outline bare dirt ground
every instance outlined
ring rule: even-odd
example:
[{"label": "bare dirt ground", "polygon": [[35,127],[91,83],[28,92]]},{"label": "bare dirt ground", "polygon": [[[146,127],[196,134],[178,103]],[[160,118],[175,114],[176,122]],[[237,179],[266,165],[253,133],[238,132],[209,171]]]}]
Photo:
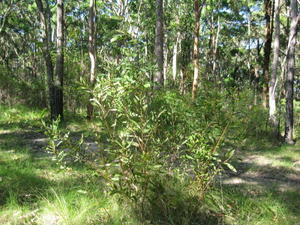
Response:
[{"label": "bare dirt ground", "polygon": [[243,154],[235,165],[238,173],[228,173],[221,178],[224,184],[229,185],[248,185],[255,186],[258,188],[271,188],[280,191],[294,191],[300,187],[300,159],[288,159],[291,161],[292,165],[288,167],[281,166],[277,164],[287,159],[278,157],[275,155],[272,157],[268,157],[254,153],[246,153],[248,154]]}]

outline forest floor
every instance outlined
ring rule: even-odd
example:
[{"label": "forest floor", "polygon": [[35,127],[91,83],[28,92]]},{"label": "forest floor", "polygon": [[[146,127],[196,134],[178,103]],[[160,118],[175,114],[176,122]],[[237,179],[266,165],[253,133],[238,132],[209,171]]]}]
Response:
[{"label": "forest floor", "polygon": [[226,215],[231,215],[233,224],[291,224],[295,225],[300,224],[300,145],[298,141],[294,146],[289,145],[275,146],[264,146],[253,149],[250,148],[237,151],[232,163],[238,172],[234,173],[229,172],[219,177],[220,185],[223,190],[224,200],[222,201],[227,208],[224,210]]},{"label": "forest floor", "polygon": [[[51,160],[51,155],[45,152],[47,140],[45,136],[37,125],[41,113],[35,112],[19,115],[18,111],[4,109],[0,121],[0,224],[45,224],[49,225],[62,224],[123,224],[124,215],[118,208],[116,201],[106,199],[100,190],[102,185],[89,169],[80,167],[62,170]],[[272,147],[248,151],[244,150],[238,150],[233,163],[238,173],[230,173],[217,177],[216,188],[212,191],[213,201],[217,211],[221,211],[225,218],[222,224],[289,224],[293,225],[300,224],[300,145]],[[125,224],[135,224],[136,222],[129,223]]]},{"label": "forest floor", "polygon": [[240,153],[236,156],[239,158],[235,163],[235,166],[237,170],[237,174],[231,174],[224,177],[224,184],[231,185],[240,185],[238,184],[254,185],[260,188],[271,188],[276,189],[279,191],[292,191],[297,190],[300,186],[300,145],[295,146],[275,147],[265,152],[257,152]]}]

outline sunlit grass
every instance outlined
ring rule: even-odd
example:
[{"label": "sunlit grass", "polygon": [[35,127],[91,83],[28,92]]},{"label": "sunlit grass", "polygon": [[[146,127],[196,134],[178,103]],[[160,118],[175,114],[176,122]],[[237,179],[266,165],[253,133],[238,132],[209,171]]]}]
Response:
[{"label": "sunlit grass", "polygon": [[0,111],[1,115],[0,120],[1,122],[12,123],[12,122],[16,123],[21,122],[25,123],[28,122],[32,122],[36,120],[42,119],[46,114],[47,116],[47,111],[45,110],[38,109],[34,109],[21,105],[17,105],[12,107],[8,106],[1,105],[0,107]]},{"label": "sunlit grass", "polygon": [[61,170],[55,163],[51,164],[47,159],[36,159],[29,155],[28,151],[18,152],[11,152],[1,152],[0,175],[1,180],[0,185],[0,224],[21,224],[26,216],[28,224],[55,224],[59,222],[58,224],[94,224],[94,222],[101,219],[101,209],[106,206],[106,201],[103,196],[101,184],[98,177],[94,177],[89,174],[87,170],[74,168],[68,172]]},{"label": "sunlit grass", "polygon": [[43,118],[44,113],[38,110],[32,111],[20,106],[16,108],[5,107],[1,106],[0,110],[2,114],[0,122],[4,125],[0,127],[0,218],[0,224],[39,224],[43,225],[60,224],[64,225],[89,224],[98,224],[102,220],[101,209],[106,206],[106,201],[103,194],[100,178],[93,175],[86,169],[82,167],[72,167],[67,170],[63,170],[53,161],[48,157],[36,157],[22,139],[25,126],[30,125],[37,124],[37,121]]},{"label": "sunlit grass", "polygon": [[[262,224],[263,225],[269,224],[276,225],[293,225],[298,223],[300,210],[297,206],[299,206],[300,202],[299,190],[284,192],[279,192],[268,189],[265,190],[259,189],[255,186],[244,185],[244,186],[239,185],[239,186],[222,186],[222,192],[218,189],[210,195],[207,200],[213,207],[218,208],[220,212],[225,214],[224,220],[225,224],[254,225]],[[224,210],[220,210],[222,206]]]},{"label": "sunlit grass", "polygon": [[284,145],[280,147],[276,147],[263,151],[259,151],[258,153],[263,156],[267,157],[267,158],[272,160],[272,166],[282,167],[285,168],[289,169],[293,168],[296,164],[300,162],[300,145],[298,144],[297,144],[293,146],[289,145]]},{"label": "sunlit grass", "polygon": [[[0,106],[0,112],[4,116],[0,116],[0,123],[4,126],[0,126],[0,224],[6,224],[19,225],[23,224],[34,225],[52,225],[57,224],[62,225],[99,224],[114,225],[129,224],[134,225],[149,224],[149,221],[142,221],[138,219],[128,203],[120,202],[115,198],[106,194],[103,185],[104,181],[98,174],[82,165],[70,166],[66,169],[62,169],[47,155],[37,157],[22,139],[22,133],[25,129],[40,127],[39,121],[48,115],[40,110],[32,110],[22,106],[12,107],[6,107]],[[299,222],[300,189],[282,192],[277,191],[271,188],[265,189],[258,189],[254,186],[217,186],[214,191],[207,196],[203,206],[206,210],[220,220],[220,224],[255,225],[261,224],[288,225],[293,225]],[[253,142],[254,150],[250,154],[257,154],[272,160],[272,166],[289,170],[293,169],[300,158],[300,145],[292,146],[284,145],[280,147],[273,147],[269,144],[257,146]],[[89,131],[89,127],[95,124],[85,121],[84,116],[73,117],[72,114],[67,115],[68,121],[63,128],[75,131]],[[176,224],[176,214],[169,218],[170,224]],[[163,204],[175,204],[175,199]],[[178,195],[176,200],[183,197]]]},{"label": "sunlit grass", "polygon": [[[47,120],[47,112],[38,109],[33,110],[21,105],[10,107],[0,105],[0,112],[1,113],[0,122],[0,225],[4,224],[19,225],[24,224],[33,225],[58,225],[105,224],[109,225],[113,224],[117,225],[122,224],[137,224],[137,221],[129,215],[127,209],[121,209],[115,198],[106,195],[103,186],[103,182],[101,178],[98,174],[82,165],[71,165],[63,169],[48,155],[40,149],[41,153],[38,157],[30,148],[33,146],[27,144],[25,135],[31,134],[29,131],[33,129],[37,132],[41,132],[41,125],[40,121],[43,119]],[[86,121],[83,116],[74,117],[67,113],[68,123],[63,124],[64,129],[79,131],[88,131],[88,125],[93,124]]]},{"label": "sunlit grass", "polygon": [[101,219],[101,210],[105,205],[105,201],[103,201],[101,196],[96,196],[90,193],[91,190],[83,190],[79,189],[77,190],[71,190],[67,193],[62,190],[57,190],[51,189],[51,190],[44,199],[41,204],[43,206],[39,216],[39,220],[43,221],[43,224],[47,224],[47,220],[54,219],[59,221],[59,224],[91,224],[96,221]]},{"label": "sunlit grass", "polygon": [[[279,143],[268,142],[266,138],[262,137],[257,139],[251,139],[247,140],[251,145],[245,145],[236,157],[242,160],[253,157],[250,164],[245,163],[244,167],[240,169],[245,176],[252,175],[264,183],[261,185],[240,184],[236,185],[224,185],[213,193],[221,200],[217,201],[218,205],[222,205],[225,209],[220,211],[226,215],[225,218],[228,224],[232,224],[263,225],[267,224],[282,225],[291,225],[300,224],[300,188],[295,183],[289,187],[289,181],[284,179],[288,179],[289,175],[296,175],[300,167],[300,146],[299,141],[294,145],[284,145],[278,146]],[[280,184],[276,183],[276,179],[281,180],[286,186],[279,188]],[[272,182],[268,184],[268,180],[262,180],[265,173]],[[239,166],[237,161],[235,165]],[[259,174],[263,174],[261,178]]]}]

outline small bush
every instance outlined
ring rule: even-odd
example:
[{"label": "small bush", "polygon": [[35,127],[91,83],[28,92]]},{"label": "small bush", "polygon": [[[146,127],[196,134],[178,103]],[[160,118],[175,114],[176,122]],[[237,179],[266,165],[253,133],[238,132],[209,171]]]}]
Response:
[{"label": "small bush", "polygon": [[42,122],[44,133],[48,138],[48,143],[46,147],[47,152],[51,153],[53,156],[53,160],[62,166],[62,168],[66,167],[68,162],[84,162],[86,155],[86,147],[84,144],[84,138],[81,134],[81,138],[77,140],[70,137],[70,132],[65,132],[61,129],[60,122],[60,116],[56,119],[47,124],[43,119]]},{"label": "small bush", "polygon": [[[140,215],[152,219],[148,214],[150,208],[158,204],[166,208],[162,211],[167,219],[178,206],[176,196],[172,196],[168,190],[174,191],[168,187],[168,181],[177,180],[181,181],[180,187],[182,192],[190,193],[192,197],[201,200],[208,188],[214,176],[219,173],[224,165],[233,168],[227,163],[233,152],[227,154],[218,152],[228,127],[228,122],[218,116],[222,114],[211,105],[209,110],[203,105],[191,103],[186,97],[182,97],[175,91],[166,91],[152,90],[151,85],[141,80],[128,76],[122,78],[106,79],[99,79],[93,93],[94,97],[93,102],[96,109],[96,115],[100,120],[101,131],[99,135],[101,142],[105,141],[107,145],[105,158],[101,159],[103,167],[103,176],[107,179],[111,194],[116,194],[122,199],[130,202],[134,209],[138,209]],[[190,224],[179,222],[175,224]]]}]

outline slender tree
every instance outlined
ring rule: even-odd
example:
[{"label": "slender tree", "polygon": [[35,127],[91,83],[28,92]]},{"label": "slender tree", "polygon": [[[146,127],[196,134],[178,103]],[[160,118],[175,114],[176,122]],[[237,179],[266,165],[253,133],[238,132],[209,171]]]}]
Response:
[{"label": "slender tree", "polygon": [[270,59],[272,47],[272,43],[273,25],[273,18],[272,20],[273,14],[273,1],[271,0],[264,0],[265,17],[266,21],[265,30],[265,39],[264,50],[263,71],[263,77],[264,81],[263,86],[263,106],[267,108],[268,97],[269,87],[268,83],[270,78],[269,71],[270,63]]},{"label": "slender tree", "polygon": [[178,70],[177,67],[178,61],[177,63],[178,57],[178,47],[180,46],[181,42],[181,35],[179,31],[178,31],[176,35],[176,42],[174,44],[173,49],[172,66],[172,75],[174,83],[176,81],[177,71]]},{"label": "slender tree", "polygon": [[157,88],[162,87],[164,83],[164,52],[163,48],[164,42],[164,26],[163,13],[164,15],[163,8],[163,0],[156,0],[156,19],[155,40],[155,53],[157,70],[155,74],[154,75],[154,87]]},{"label": "slender tree", "polygon": [[61,117],[63,120],[63,88],[64,66],[64,1],[62,0],[57,0],[57,28],[56,33],[57,31],[56,45],[57,49],[56,64],[56,69],[54,79],[54,111],[52,117],[54,119],[58,118],[56,117]]},{"label": "slender tree", "polygon": [[55,108],[54,101],[55,103],[54,94],[54,84],[53,80],[54,74],[54,69],[52,60],[51,55],[51,34],[52,30],[51,25],[51,16],[50,9],[48,1],[45,1],[46,5],[46,8],[43,4],[42,0],[37,0],[35,1],[39,11],[39,15],[42,28],[43,38],[42,36],[43,41],[43,45],[42,52],[46,67],[47,73],[47,79],[49,95],[49,102],[50,108],[51,118],[54,118],[55,112]]},{"label": "slender tree", "polygon": [[164,82],[164,86],[166,84],[168,71],[168,64],[169,58],[168,60],[169,55],[168,42],[168,36],[166,33],[164,40],[164,45],[163,49],[164,53],[164,60],[163,73],[164,79],[163,77]]},{"label": "slender tree", "polygon": [[295,51],[297,31],[297,26],[299,21],[298,8],[298,4],[297,0],[291,0],[290,3],[290,18],[291,22],[289,34],[289,40],[287,50],[287,60],[286,65],[287,67],[286,72],[287,70],[285,85],[286,112],[285,133],[285,139],[286,143],[291,144],[295,143],[294,142],[293,138],[294,120],[294,107],[293,103],[294,97],[294,89],[293,91],[294,86],[295,62]]},{"label": "slender tree", "polygon": [[274,41],[273,46],[274,52],[273,56],[272,71],[270,80],[269,85],[269,120],[272,128],[274,132],[275,137],[279,137],[279,124],[277,116],[276,99],[276,91],[278,80],[277,75],[277,71],[279,59],[280,47],[280,0],[275,0],[274,13],[274,18],[275,18],[274,22],[275,26],[274,31]]},{"label": "slender tree", "polygon": [[199,83],[199,40],[200,24],[200,20],[202,9],[205,4],[206,0],[203,0],[201,5],[199,4],[199,0],[194,0],[194,12],[195,20],[194,31],[193,50],[193,59],[194,71],[194,75],[192,89],[192,99],[195,99],[197,90]]},{"label": "slender tree", "polygon": [[[95,29],[96,17],[96,13],[95,0],[90,0],[89,11],[89,47],[90,67],[90,71],[89,80],[91,87],[93,87],[95,83],[96,60],[96,55],[95,36]],[[93,110],[94,112],[93,106],[89,100],[87,107],[87,118],[90,119],[93,117]],[[92,93],[89,97],[90,97],[91,100],[93,97]]]}]

